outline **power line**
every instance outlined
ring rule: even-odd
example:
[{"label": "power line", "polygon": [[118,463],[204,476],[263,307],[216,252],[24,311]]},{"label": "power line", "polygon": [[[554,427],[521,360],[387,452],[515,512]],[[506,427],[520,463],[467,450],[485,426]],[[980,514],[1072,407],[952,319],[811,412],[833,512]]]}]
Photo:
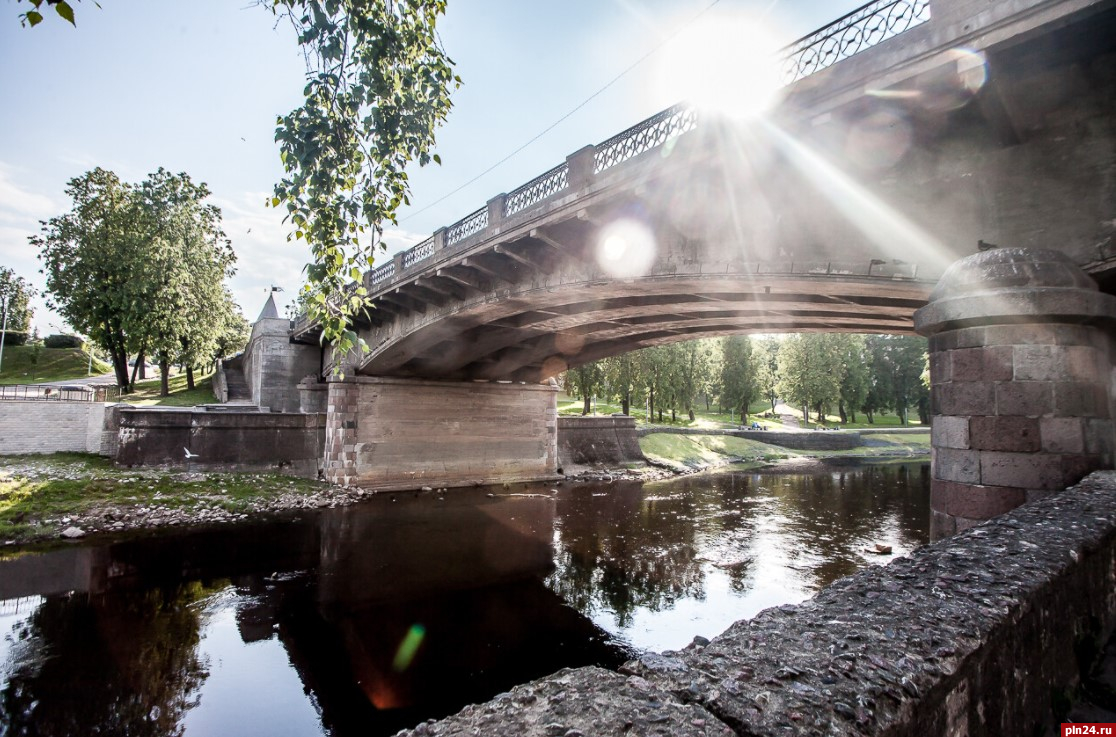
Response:
[{"label": "power line", "polygon": [[443,202],[479,180],[521,152],[572,116],[661,49],[720,2],[722,0],[713,0],[711,3],[672,33],[664,37],[658,44],[557,120],[483,171],[454,189],[420,209],[415,211],[400,219],[401,224]]}]

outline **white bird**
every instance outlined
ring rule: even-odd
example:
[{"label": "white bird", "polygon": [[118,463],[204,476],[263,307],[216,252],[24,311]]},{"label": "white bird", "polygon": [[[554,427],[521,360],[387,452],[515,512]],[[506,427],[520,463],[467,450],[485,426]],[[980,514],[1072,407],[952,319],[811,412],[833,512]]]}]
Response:
[{"label": "white bird", "polygon": [[185,454],[186,460],[199,457],[199,455],[192,453],[189,449],[184,447]]}]

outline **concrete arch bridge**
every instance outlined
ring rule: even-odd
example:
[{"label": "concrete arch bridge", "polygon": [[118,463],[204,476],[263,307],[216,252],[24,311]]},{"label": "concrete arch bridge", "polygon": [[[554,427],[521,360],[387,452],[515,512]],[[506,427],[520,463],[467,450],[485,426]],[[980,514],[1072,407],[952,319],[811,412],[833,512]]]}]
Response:
[{"label": "concrete arch bridge", "polygon": [[[373,307],[356,328],[371,350],[362,356],[322,353],[313,323],[260,320],[244,366],[256,401],[280,409],[328,412],[324,464],[331,479],[395,485],[438,476],[445,483],[541,476],[556,469],[554,389],[540,382],[571,366],[634,349],[702,336],[788,331],[920,332],[931,336],[934,414],[953,419],[935,424],[937,504],[951,519],[976,520],[995,506],[965,505],[966,493],[1020,499],[1112,462],[1113,322],[1116,285],[1116,1],[1034,0],[992,4],[958,0],[878,0],[789,46],[781,62],[787,85],[769,115],[741,122],[679,105],[573,154],[556,167],[485,205],[363,276]],[[991,467],[1000,461],[1035,465],[1041,457],[1063,470],[1005,482]],[[947,439],[937,428],[965,425]],[[1026,437],[1001,448],[1013,431]]]}]

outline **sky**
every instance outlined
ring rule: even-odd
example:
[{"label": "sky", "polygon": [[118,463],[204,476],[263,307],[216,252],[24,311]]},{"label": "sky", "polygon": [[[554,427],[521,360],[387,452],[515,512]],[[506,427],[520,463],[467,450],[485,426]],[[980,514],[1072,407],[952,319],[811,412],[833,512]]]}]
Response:
[{"label": "sky", "polygon": [[[274,136],[276,118],[300,105],[306,67],[292,30],[254,0],[104,0],[75,3],[77,28],[50,14],[34,29],[20,27],[18,17],[30,3],[0,0],[0,261],[42,291],[46,283],[28,237],[40,232],[39,222],[70,210],[66,182],[99,165],[136,184],[161,166],[207,184],[239,259],[230,286],[248,321],[255,321],[272,285],[281,287],[280,309],[296,295],[309,254],[301,243],[289,243],[281,213],[264,205],[282,172]],[[438,131],[436,151],[444,163],[410,171],[413,203],[384,234],[389,253],[406,248],[554,166],[585,145],[598,143],[686,97],[686,80],[701,78],[716,60],[712,49],[680,40],[747,20],[764,23],[766,33],[783,44],[823,26],[859,5],[845,0],[451,0],[439,26],[441,40],[463,81],[447,123]],[[39,296],[33,321],[43,335],[68,330],[63,319]],[[463,187],[509,155],[507,162]]]}]

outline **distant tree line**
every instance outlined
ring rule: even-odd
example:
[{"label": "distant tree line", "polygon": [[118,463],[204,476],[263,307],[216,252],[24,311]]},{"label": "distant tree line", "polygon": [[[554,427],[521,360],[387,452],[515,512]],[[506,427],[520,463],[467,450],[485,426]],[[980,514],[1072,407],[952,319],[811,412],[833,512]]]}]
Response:
[{"label": "distant tree line", "polygon": [[779,399],[821,422],[835,411],[842,423],[857,422],[858,413],[872,424],[877,414],[893,412],[907,425],[909,411],[914,407],[921,423],[929,423],[929,392],[925,382],[927,342],[921,337],[838,333],[811,333],[759,338],[737,336],[689,341],[639,350],[570,369],[560,378],[567,394],[583,400],[583,413],[589,414],[593,397],[617,401],[626,415],[633,404],[648,406],[651,420],[656,414],[661,422],[668,411],[673,422],[680,412],[695,420],[695,407],[703,403],[708,411],[715,402],[720,411],[731,410],[743,418],[753,404],[763,399],[773,411]]},{"label": "distant tree line", "polygon": [[[234,271],[235,255],[221,228],[221,210],[205,202],[210,193],[205,184],[195,184],[187,174],[173,174],[161,168],[137,185],[122,182],[113,172],[98,168],[70,181],[66,192],[73,202],[71,211],[42,223],[42,233],[29,239],[38,249],[46,279],[48,304],[59,311],[72,327],[86,335],[110,356],[121,392],[129,392],[146,357],[152,357],[161,365],[161,394],[169,394],[168,373],[171,363],[186,366],[188,387],[194,388],[194,369],[210,365],[220,356],[232,354],[246,343],[247,325],[224,282]],[[130,375],[128,356],[138,356]]]}]

